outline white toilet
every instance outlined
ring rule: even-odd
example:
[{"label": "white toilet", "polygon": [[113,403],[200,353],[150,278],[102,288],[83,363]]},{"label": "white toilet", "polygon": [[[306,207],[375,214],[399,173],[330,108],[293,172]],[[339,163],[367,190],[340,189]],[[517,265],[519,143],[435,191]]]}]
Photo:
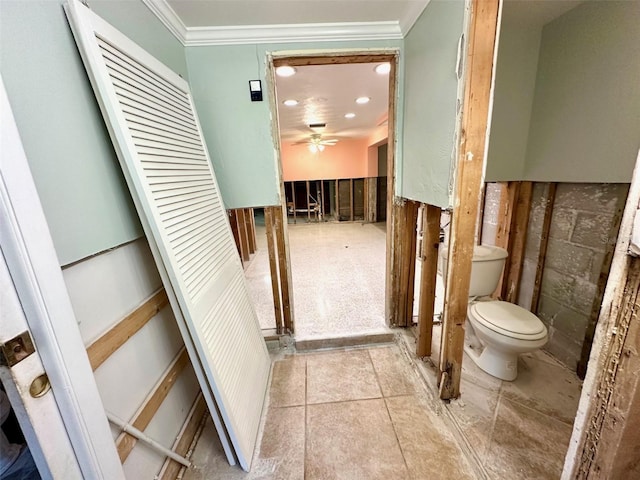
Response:
[{"label": "white toilet", "polygon": [[[502,380],[513,381],[517,375],[517,362],[519,354],[536,350],[544,346],[548,339],[546,327],[537,316],[519,306],[508,302],[493,300],[489,296],[496,290],[508,253],[498,246],[475,246],[473,255],[467,317],[468,321],[465,338],[465,351],[482,370]],[[446,272],[447,247],[443,244],[440,252],[442,271]]]}]

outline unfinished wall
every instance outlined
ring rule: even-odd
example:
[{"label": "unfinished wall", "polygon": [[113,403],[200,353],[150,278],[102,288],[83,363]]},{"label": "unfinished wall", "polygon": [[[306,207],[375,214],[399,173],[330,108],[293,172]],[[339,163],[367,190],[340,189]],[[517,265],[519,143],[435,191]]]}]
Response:
[{"label": "unfinished wall", "polygon": [[450,180],[452,168],[456,115],[456,104],[458,81],[456,75],[456,63],[459,39],[462,33],[465,4],[462,0],[449,1],[432,0],[405,38],[405,84],[403,134],[396,137],[403,143],[398,168],[397,190],[402,197],[446,208],[450,205]]},{"label": "unfinished wall", "polygon": [[[574,369],[579,359],[585,331],[592,307],[607,245],[616,239],[609,236],[616,213],[623,208],[629,185],[619,184],[558,184],[554,205],[538,309],[538,315],[549,328],[550,339],[545,349],[569,367]],[[534,242],[540,233],[534,230],[542,222],[530,223],[530,237]]]},{"label": "unfinished wall", "polygon": [[[161,287],[161,281],[145,238],[143,238],[106,253],[91,258],[64,269],[63,273],[83,340],[89,345],[129,314]],[[105,410],[128,422],[134,417],[154,388],[162,380],[166,371],[182,347],[183,343],[170,307],[166,306],[101,365],[94,372]],[[167,448],[171,448],[200,389],[192,368],[189,363],[182,371],[144,433]],[[139,441],[123,465],[127,478],[153,478],[160,470],[166,458]],[[114,441],[120,433],[118,428],[112,426]]]},{"label": "unfinished wall", "polygon": [[[130,313],[160,287],[161,281],[145,240],[116,156],[62,7],[63,1],[4,1],[0,2],[0,67],[17,124],[60,263],[68,266],[63,272],[82,337],[88,345]],[[183,345],[170,308],[165,307],[94,372],[105,410],[129,421],[141,406]],[[141,1],[91,1],[91,8],[175,71],[186,77],[186,63],[183,47]],[[146,430],[148,435],[171,448],[199,389],[189,364],[182,372]],[[139,443],[123,465],[127,478],[153,479],[165,458]]]},{"label": "unfinished wall", "polygon": [[[266,80],[267,54],[281,52],[299,53],[305,51],[317,54],[339,50],[363,51],[369,49],[400,48],[403,41],[393,40],[374,41],[347,41],[280,44],[262,44],[188,47],[186,51],[190,82],[197,111],[202,123],[204,135],[219,183],[225,207],[231,209],[280,204],[278,167],[276,153],[276,140],[272,135],[270,96]],[[250,102],[247,81],[260,78],[263,83],[263,102]],[[402,98],[402,65],[398,70],[400,77],[400,98]],[[397,115],[401,118],[403,110],[399,107]]]},{"label": "unfinished wall", "polygon": [[[550,339],[545,349],[570,368],[574,369],[580,357],[586,329],[596,294],[596,289],[602,268],[607,246],[615,242],[616,226],[628,192],[628,184],[576,184],[562,183],[557,186],[542,280],[537,314],[549,329]],[[539,254],[544,213],[548,192],[548,183],[535,183],[534,185],[518,304],[527,309],[532,309],[532,297]],[[487,185],[482,237],[482,243],[495,244],[500,198],[500,184],[492,183]]]}]

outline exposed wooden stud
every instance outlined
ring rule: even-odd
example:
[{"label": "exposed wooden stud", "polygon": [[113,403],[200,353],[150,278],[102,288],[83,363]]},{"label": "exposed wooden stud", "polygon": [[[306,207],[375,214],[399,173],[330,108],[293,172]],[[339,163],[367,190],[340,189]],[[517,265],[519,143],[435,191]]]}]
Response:
[{"label": "exposed wooden stud", "polygon": [[[396,55],[381,51],[380,53],[372,52],[365,54],[349,52],[338,52],[326,54],[322,56],[309,56],[307,55],[293,56],[288,55],[282,58],[274,57],[273,62],[275,67],[283,65],[297,66],[316,65],[351,64],[360,63],[368,63],[391,62],[396,61]],[[388,118],[392,118],[390,114]]]},{"label": "exposed wooden stud", "polygon": [[426,203],[423,207],[423,250],[419,297],[418,332],[416,344],[416,355],[420,357],[431,356],[432,337],[437,271],[440,226],[441,208]]},{"label": "exposed wooden stud", "polygon": [[363,192],[364,196],[363,211],[363,216],[364,222],[368,222],[369,214],[368,195],[369,179],[365,177],[363,180]]},{"label": "exposed wooden stud", "polygon": [[537,314],[539,304],[542,279],[545,263],[549,237],[549,234],[553,212],[557,187],[557,183],[549,183],[546,198],[541,235],[540,243],[533,290],[530,311]]},{"label": "exposed wooden stud", "polygon": [[528,225],[531,207],[533,183],[526,181],[520,183],[511,223],[508,247],[509,256],[505,264],[504,279],[501,295],[506,302],[517,303],[524,259]]},{"label": "exposed wooden stud", "polygon": [[243,262],[248,262],[250,259],[249,247],[248,234],[246,226],[245,217],[245,213],[244,209],[237,209],[236,212],[238,227],[240,243],[240,251]]},{"label": "exposed wooden stud", "polygon": [[283,223],[285,218],[282,208],[277,207],[272,210],[273,214],[276,236],[276,245],[279,268],[280,289],[282,300],[283,324],[285,333],[290,333],[294,332],[294,327],[293,314],[291,300],[293,298],[291,288],[289,272],[289,266],[287,258],[286,242]]},{"label": "exposed wooden stud", "polygon": [[608,241],[605,248],[605,253],[596,286],[596,290],[589,319],[586,327],[584,340],[582,345],[581,356],[577,366],[577,376],[584,380],[591,351],[597,323],[610,270],[624,207],[620,204],[612,218],[608,236]]},{"label": "exposed wooden stud", "polygon": [[242,257],[241,248],[240,233],[238,223],[238,218],[236,210],[228,210],[228,213],[230,225],[234,238],[238,253],[241,259]]},{"label": "exposed wooden stud", "polygon": [[[501,189],[495,245],[509,251],[509,247],[514,215],[520,184],[520,182],[499,182]],[[494,298],[502,298],[503,287],[506,279],[506,267],[502,273],[497,287],[492,296]],[[508,265],[508,258],[504,265]]]},{"label": "exposed wooden stud", "polygon": [[397,300],[395,304],[393,324],[397,326],[412,326],[412,321],[415,275],[416,249],[417,234],[416,230],[419,202],[407,200],[398,206],[397,219],[397,241],[395,250],[397,267]]},{"label": "exposed wooden stud", "polygon": [[477,244],[480,245],[482,244],[482,239],[484,219],[484,213],[486,205],[486,183],[483,183],[482,187],[481,198],[479,209],[477,231]]},{"label": "exposed wooden stud", "polygon": [[310,218],[311,213],[310,200],[310,183],[308,179],[306,182],[306,198],[307,218],[307,222],[310,223],[311,221],[311,216]]},{"label": "exposed wooden stud", "polygon": [[275,235],[273,210],[280,207],[264,207],[268,253],[271,276],[272,293],[274,302],[274,309],[276,329],[277,334],[283,334],[283,322],[279,276],[277,255],[274,235]]},{"label": "exposed wooden stud", "polygon": [[294,224],[297,223],[296,201],[295,185],[294,181],[291,182],[292,201],[293,207]]},{"label": "exposed wooden stud", "polygon": [[[172,447],[172,450],[180,455],[184,456],[188,454],[189,448],[195,440],[201,425],[207,413],[206,404],[201,393],[197,397],[191,409],[184,425]],[[176,480],[183,466],[171,459],[167,459],[162,468],[159,476],[160,480]]]},{"label": "exposed wooden stud", "polygon": [[321,217],[320,217],[322,221],[325,221],[325,197],[324,180],[320,180],[321,189],[320,212]]},{"label": "exposed wooden stud", "polygon": [[387,158],[386,213],[386,251],[385,274],[385,318],[388,325],[393,323],[392,313],[398,300],[397,296],[394,296],[394,291],[393,283],[397,268],[395,261],[394,231],[396,208],[394,204],[395,184],[395,158],[396,136],[395,128],[396,114],[396,96],[397,84],[396,79],[397,73],[397,56],[390,61],[391,69],[389,76],[389,86],[388,135]]},{"label": "exposed wooden stud", "polygon": [[246,208],[245,211],[245,221],[248,234],[249,250],[249,254],[255,254],[256,250],[255,221],[254,216],[254,208]]},{"label": "exposed wooden stud", "polygon": [[445,294],[445,306],[438,382],[441,399],[459,398],[466,315],[467,311],[471,266],[481,190],[483,181],[485,142],[489,119],[497,22],[499,13],[499,0],[473,0],[467,49],[465,96],[463,104],[462,125],[457,163],[454,197]]},{"label": "exposed wooden stud", "polygon": [[350,221],[353,222],[354,220],[354,187],[353,178],[352,178],[348,180],[350,181],[349,185],[350,205]]},{"label": "exposed wooden stud", "polygon": [[168,304],[168,299],[164,288],[161,288],[133,311],[91,344],[87,349],[87,352],[91,366],[94,371],[112,354],[134,335],[153,317]]},{"label": "exposed wooden stud", "polygon": [[[189,358],[186,349],[183,347],[144,403],[129,423],[140,431],[144,431],[150,423],[162,403],[177,380],[180,374],[189,363]],[[135,446],[138,440],[134,437],[123,431],[116,440],[116,446],[121,462],[124,463]]]},{"label": "exposed wooden stud", "polygon": [[340,207],[339,196],[340,198],[339,191],[339,181],[340,180],[336,179],[335,184],[335,189],[336,199],[335,203],[336,207],[336,212],[337,218],[335,220],[340,221]]}]

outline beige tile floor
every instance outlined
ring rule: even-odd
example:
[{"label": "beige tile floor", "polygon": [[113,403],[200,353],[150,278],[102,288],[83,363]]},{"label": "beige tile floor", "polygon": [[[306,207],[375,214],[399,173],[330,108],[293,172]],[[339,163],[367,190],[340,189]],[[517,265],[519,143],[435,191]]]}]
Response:
[{"label": "beige tile floor", "polygon": [[219,479],[225,480],[248,479],[326,479],[365,480],[477,478],[472,467],[455,438],[447,419],[441,413],[441,403],[433,399],[412,363],[399,346],[391,345],[318,353],[289,355],[274,361],[271,386],[262,434],[254,456],[252,472],[248,474],[227,465],[212,425],[207,426],[191,458],[195,465],[185,473],[184,480]]}]

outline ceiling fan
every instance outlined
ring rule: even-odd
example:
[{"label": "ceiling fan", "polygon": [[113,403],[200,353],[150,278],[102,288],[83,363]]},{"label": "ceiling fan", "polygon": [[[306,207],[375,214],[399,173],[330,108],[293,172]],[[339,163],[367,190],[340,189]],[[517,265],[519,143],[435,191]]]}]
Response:
[{"label": "ceiling fan", "polygon": [[340,140],[336,139],[323,139],[321,134],[315,133],[310,135],[309,139],[300,141],[293,144],[294,145],[307,144],[309,149],[312,153],[323,152],[326,146],[333,146]]}]

